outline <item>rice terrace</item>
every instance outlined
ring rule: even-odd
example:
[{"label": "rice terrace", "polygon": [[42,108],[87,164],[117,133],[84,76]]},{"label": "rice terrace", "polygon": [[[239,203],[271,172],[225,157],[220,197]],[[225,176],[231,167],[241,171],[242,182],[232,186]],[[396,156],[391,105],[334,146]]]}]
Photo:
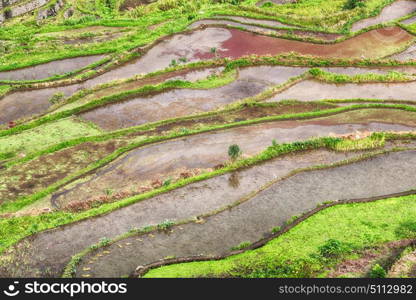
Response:
[{"label": "rice terrace", "polygon": [[416,278],[416,0],[10,0],[0,2],[0,278],[405,278]]}]

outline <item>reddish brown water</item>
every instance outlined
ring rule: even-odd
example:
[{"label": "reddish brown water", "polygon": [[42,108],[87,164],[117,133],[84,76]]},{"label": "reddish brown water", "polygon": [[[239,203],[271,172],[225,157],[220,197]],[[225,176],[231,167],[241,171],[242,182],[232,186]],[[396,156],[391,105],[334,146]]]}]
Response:
[{"label": "reddish brown water", "polygon": [[[246,55],[254,54],[259,55],[276,55],[284,53],[295,52],[305,55],[310,55],[323,57],[350,58],[377,58],[385,56],[414,39],[414,37],[405,31],[398,27],[389,27],[370,31],[336,44],[315,44],[260,35],[235,29],[227,29],[231,34],[230,38],[223,42],[216,53],[222,57],[226,57],[237,58]],[[213,58],[215,54],[210,52],[200,53],[194,55],[201,59],[206,59]]]}]

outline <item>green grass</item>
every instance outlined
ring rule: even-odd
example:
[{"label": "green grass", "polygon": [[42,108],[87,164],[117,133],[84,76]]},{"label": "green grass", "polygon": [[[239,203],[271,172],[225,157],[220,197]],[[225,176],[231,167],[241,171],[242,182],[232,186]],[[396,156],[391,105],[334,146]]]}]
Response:
[{"label": "green grass", "polygon": [[0,138],[0,153],[22,153],[26,154],[35,152],[46,147],[75,138],[100,134],[101,131],[84,122],[79,121],[71,117],[72,118],[63,119],[56,122],[49,123],[42,126],[25,131],[15,135],[3,137]]},{"label": "green grass", "polygon": [[144,276],[149,278],[160,277],[185,277],[218,276],[222,275],[247,277],[264,275],[279,276],[294,275],[292,270],[286,270],[280,267],[289,261],[296,262],[307,262],[309,267],[321,275],[325,275],[325,269],[337,261],[331,260],[326,260],[319,257],[319,248],[331,239],[339,241],[351,250],[357,250],[396,240],[416,237],[416,195],[402,197],[368,203],[346,204],[331,207],[321,211],[302,222],[287,232],[269,242],[263,247],[217,261],[195,262],[161,267],[151,271]]}]

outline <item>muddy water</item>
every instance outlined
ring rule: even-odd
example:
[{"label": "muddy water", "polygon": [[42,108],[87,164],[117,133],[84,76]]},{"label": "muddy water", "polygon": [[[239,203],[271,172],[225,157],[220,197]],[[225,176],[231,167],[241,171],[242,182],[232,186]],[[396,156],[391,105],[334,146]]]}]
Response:
[{"label": "muddy water", "polygon": [[13,70],[12,71],[0,72],[0,80],[35,80],[47,78],[56,75],[64,74],[82,68],[102,59],[106,56],[103,55],[96,55],[92,56],[88,56],[58,60],[47,63],[21,69]]},{"label": "muddy water", "polygon": [[[119,277],[133,272],[138,265],[144,265],[158,260],[168,256],[181,257],[200,255],[222,255],[230,252],[230,248],[246,241],[255,242],[268,235],[275,226],[283,226],[291,217],[313,210],[318,204],[328,201],[363,198],[386,195],[410,190],[415,187],[416,168],[413,167],[416,162],[416,151],[405,151],[400,153],[393,153],[348,165],[330,169],[301,173],[277,183],[236,207],[207,218],[203,224],[190,223],[174,229],[169,234],[163,233],[156,233],[142,237],[132,237],[124,239],[98,252],[87,256],[78,267],[77,277],[88,274],[94,277]],[[91,269],[87,271],[82,269],[86,267]]]},{"label": "muddy water", "polygon": [[103,195],[106,189],[111,189],[115,191],[129,191],[149,181],[159,179],[163,181],[183,169],[210,168],[225,162],[228,158],[227,152],[230,144],[238,144],[245,155],[253,155],[263,150],[275,140],[282,143],[304,140],[315,137],[326,136],[333,134],[344,134],[356,131],[396,131],[411,130],[416,127],[416,119],[413,113],[406,113],[402,111],[390,111],[374,109],[344,113],[329,117],[303,121],[285,121],[262,124],[197,135],[170,141],[134,150],[99,170],[88,181],[76,182],[54,194],[51,201],[61,208],[74,201],[83,201],[99,195]]},{"label": "muddy water", "polygon": [[381,13],[377,16],[372,18],[362,20],[353,24],[352,31],[358,31],[364,28],[382,23],[391,21],[405,16],[416,12],[416,1],[405,0],[401,0],[395,2],[388,6],[383,9]]},{"label": "muddy water", "polygon": [[101,107],[83,114],[81,116],[107,130],[112,130],[175,117],[179,117],[205,111],[210,111],[235,101],[256,95],[260,93],[270,86],[286,82],[289,78],[297,76],[308,70],[304,68],[280,67],[266,67],[261,67],[245,68],[239,72],[239,78],[232,83],[219,88],[203,90],[187,89],[179,89],[149,97],[140,97],[127,101]]},{"label": "muddy water", "polygon": [[402,83],[391,83],[387,84],[381,83],[355,84],[335,84],[327,83],[311,80],[307,80],[301,82],[277,95],[268,100],[270,102],[285,100],[290,99],[295,99],[301,101],[308,101],[330,99],[355,99],[359,98],[389,100],[412,100],[416,101],[416,96],[414,92],[416,89],[416,82]]},{"label": "muddy water", "polygon": [[46,111],[51,105],[49,99],[56,93],[61,92],[68,96],[75,92],[77,90],[82,89],[82,85],[72,85],[67,87],[43,89],[28,91],[16,92],[8,95],[1,99],[0,100],[0,124],[3,124],[15,120],[32,116]]},{"label": "muddy water", "polygon": [[23,243],[15,250],[18,254],[15,259],[17,265],[10,261],[4,266],[0,265],[0,273],[4,276],[58,276],[72,255],[99,241],[103,237],[112,238],[122,234],[133,228],[140,228],[150,224],[158,224],[166,220],[182,220],[221,208],[236,201],[270,181],[284,176],[295,169],[342,160],[357,154],[347,153],[338,153],[319,150],[311,152],[283,157],[255,167],[233,174],[223,175],[157,196],[148,201],[143,201],[120,209],[98,218],[87,219],[78,223],[38,234],[31,239],[30,248]]},{"label": "muddy water", "polygon": [[[294,52],[305,55],[310,55],[322,57],[369,58],[379,58],[387,55],[395,50],[399,47],[405,45],[414,39],[413,36],[398,27],[389,27],[370,31],[359,35],[355,37],[342,42],[327,45],[310,43],[271,37],[256,34],[235,29],[211,28],[200,31],[211,30],[217,30],[224,33],[228,32],[232,36],[223,41],[218,49],[218,55],[226,57],[238,58],[244,55],[254,54],[261,55],[275,55],[283,53]],[[199,53],[196,56],[202,59],[212,58],[215,55],[211,53]]]}]

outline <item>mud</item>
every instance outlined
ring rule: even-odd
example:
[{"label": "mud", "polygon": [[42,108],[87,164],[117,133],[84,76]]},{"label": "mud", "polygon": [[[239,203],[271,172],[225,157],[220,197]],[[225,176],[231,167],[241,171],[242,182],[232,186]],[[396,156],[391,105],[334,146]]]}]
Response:
[{"label": "mud", "polygon": [[96,55],[92,56],[87,56],[53,61],[31,67],[9,71],[4,72],[0,72],[0,80],[37,80],[46,78],[51,77],[55,75],[61,75],[73,71],[80,69],[100,60],[104,58],[104,55]]},{"label": "mud", "polygon": [[119,277],[133,272],[138,265],[144,265],[158,260],[168,256],[183,257],[201,255],[226,255],[232,247],[246,241],[254,242],[268,235],[274,226],[282,226],[293,216],[297,216],[314,209],[317,205],[327,201],[366,198],[391,194],[413,189],[415,182],[416,169],[412,167],[416,162],[416,151],[406,151],[399,153],[393,153],[335,168],[301,173],[279,182],[260,192],[249,200],[233,208],[207,218],[198,223],[191,223],[177,227],[167,233],[154,233],[140,237],[136,236],[124,239],[112,245],[101,249],[86,256],[77,268],[76,276],[81,277],[88,275],[95,277]]},{"label": "mud", "polygon": [[295,85],[268,100],[270,102],[292,99],[302,101],[309,101],[331,99],[369,99],[392,100],[407,100],[416,101],[414,91],[416,88],[416,82],[400,83],[371,83],[355,84],[351,83],[345,84],[338,84],[326,83],[313,80],[306,80]]},{"label": "mud", "polygon": [[[89,246],[98,242],[102,238],[113,238],[135,228],[140,228],[152,224],[159,224],[166,220],[176,221],[191,218],[198,215],[221,208],[238,201],[268,182],[286,175],[294,169],[320,164],[339,161],[358,154],[329,152],[322,150],[318,150],[307,153],[287,156],[233,174],[227,174],[190,185],[120,209],[103,216],[89,219],[70,225],[37,234],[20,243],[5,254],[0,257],[4,263],[0,263],[0,276],[12,277],[19,276],[58,276],[72,256]],[[139,262],[134,258],[133,262],[136,266]],[[255,218],[255,213],[246,215]],[[231,227],[224,232],[233,232]],[[231,176],[237,177],[237,179],[230,180]],[[125,259],[124,255],[118,259]],[[238,244],[233,242],[232,246]]]},{"label": "mud", "polygon": [[352,31],[358,31],[365,28],[382,23],[388,22],[405,16],[416,12],[416,2],[407,0],[401,0],[395,2],[388,6],[383,9],[379,15],[375,17],[362,20],[354,23],[352,27]]},{"label": "mud", "polygon": [[170,141],[134,150],[99,170],[90,179],[74,183],[70,186],[63,188],[53,195],[52,202],[59,207],[63,207],[71,202],[85,201],[99,195],[105,195],[105,189],[110,189],[116,192],[130,191],[149,181],[158,180],[166,180],[173,174],[182,170],[212,168],[227,161],[228,157],[227,152],[229,145],[238,144],[245,155],[253,155],[263,150],[275,140],[280,143],[284,143],[305,140],[311,138],[339,134],[344,134],[356,131],[401,131],[412,130],[416,125],[416,119],[413,113],[407,113],[407,118],[404,111],[389,112],[385,110],[366,110],[362,111],[355,111],[318,119],[302,121],[283,121],[236,128],[221,131],[206,133]]}]

